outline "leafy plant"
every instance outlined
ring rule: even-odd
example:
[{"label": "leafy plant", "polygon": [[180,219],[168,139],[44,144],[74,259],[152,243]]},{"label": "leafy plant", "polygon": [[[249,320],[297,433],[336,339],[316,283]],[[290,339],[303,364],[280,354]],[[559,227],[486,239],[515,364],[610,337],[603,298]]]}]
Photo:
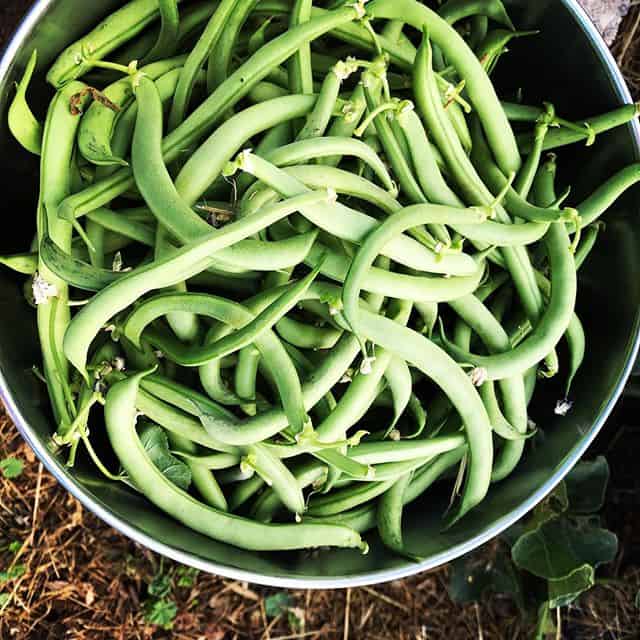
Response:
[{"label": "leafy plant", "polygon": [[12,457],[8,457],[0,461],[0,472],[8,479],[13,479],[19,477],[22,473],[24,469],[24,462],[18,458]]},{"label": "leafy plant", "polygon": [[26,570],[25,566],[21,564],[17,564],[5,571],[0,571],[0,584],[2,584],[18,578],[25,574]]},{"label": "leafy plant", "polygon": [[188,588],[194,586],[198,573],[199,573],[197,569],[190,567],[184,566],[180,566],[176,570],[177,587]]},{"label": "leafy plant", "polygon": [[187,490],[191,483],[192,478],[190,469],[185,463],[177,459],[170,451],[167,435],[163,429],[156,425],[147,424],[140,430],[140,440],[146,452],[154,464],[163,474],[168,479],[183,490]]},{"label": "leafy plant", "polygon": [[267,597],[264,603],[266,615],[270,620],[286,613],[290,607],[294,604],[293,598],[285,591],[280,591]]},{"label": "leafy plant", "polygon": [[144,615],[145,621],[151,624],[157,625],[167,630],[172,629],[177,613],[177,604],[173,600],[165,598],[148,600],[145,604]]},{"label": "leafy plant", "polygon": [[450,594],[455,601],[463,603],[477,601],[490,592],[510,596],[524,616],[537,620],[535,637],[539,640],[554,632],[551,611],[570,604],[596,584],[595,574],[598,567],[614,559],[618,548],[617,536],[602,527],[600,519],[596,514],[603,507],[609,474],[607,461],[601,457],[593,461],[580,463],[558,487],[524,519],[507,531],[492,548],[494,552],[487,554],[486,548],[453,563],[449,586]]}]

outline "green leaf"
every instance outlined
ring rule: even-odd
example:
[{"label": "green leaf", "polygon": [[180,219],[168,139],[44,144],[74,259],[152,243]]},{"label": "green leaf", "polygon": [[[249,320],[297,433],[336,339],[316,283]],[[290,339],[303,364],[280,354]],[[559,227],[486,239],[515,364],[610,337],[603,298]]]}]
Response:
[{"label": "green leaf", "polygon": [[26,566],[22,564],[18,564],[5,571],[0,571],[0,584],[19,578],[25,574],[26,570]]},{"label": "green leaf", "polygon": [[550,594],[554,601],[559,602],[564,598],[573,599],[581,592],[592,586],[593,575],[589,576],[585,566],[591,568],[592,573],[600,564],[613,560],[617,552],[617,537],[611,532],[580,522],[571,522],[565,518],[547,521],[537,529],[524,534],[515,544],[512,549],[512,558],[517,567],[552,582],[549,586]]},{"label": "green leaf", "polygon": [[13,479],[18,477],[22,473],[24,468],[24,464],[22,460],[12,457],[8,457],[0,461],[0,470],[6,479]]},{"label": "green leaf", "polygon": [[175,457],[170,450],[167,436],[163,429],[156,425],[148,424],[143,426],[140,432],[140,439],[146,452],[155,466],[162,472],[165,477],[181,489],[186,490],[189,488],[192,479],[191,472],[187,464]]},{"label": "green leaf", "polygon": [[480,550],[479,552],[468,555],[451,563],[451,570],[448,587],[449,595],[456,603],[463,604],[480,601],[488,592],[511,596],[522,609],[523,601],[522,586],[518,575],[514,568],[510,558],[505,552],[499,552],[492,560],[488,561],[486,550]]},{"label": "green leaf", "polygon": [[293,599],[286,591],[281,591],[267,597],[264,603],[266,616],[271,619],[275,618],[287,612],[287,611],[294,603]]},{"label": "green leaf", "polygon": [[149,594],[158,598],[162,598],[170,594],[171,590],[171,577],[169,573],[164,573],[161,569],[153,578],[148,587],[148,592]]},{"label": "green leaf", "polygon": [[607,487],[610,475],[609,465],[604,457],[601,456],[592,461],[584,461],[578,464],[566,478],[567,491],[571,513],[590,514],[600,511],[604,505]]},{"label": "green leaf", "polygon": [[9,603],[11,596],[9,593],[0,593],[0,609],[4,608]]},{"label": "green leaf", "polygon": [[151,624],[157,625],[167,630],[172,629],[177,612],[177,605],[173,600],[167,599],[159,599],[157,600],[151,600],[146,602],[144,617],[145,621]]},{"label": "green leaf", "polygon": [[566,606],[570,604],[582,593],[591,589],[595,584],[595,570],[593,566],[586,564],[577,568],[570,574],[564,578],[548,580],[549,604],[550,608],[556,608]]},{"label": "green leaf", "polygon": [[543,524],[560,516],[567,511],[569,504],[566,487],[563,481],[541,502],[537,505],[528,517],[521,520],[508,529],[503,535],[508,544],[512,546],[526,533],[537,529]]},{"label": "green leaf", "polygon": [[14,541],[9,544],[8,548],[9,552],[14,553],[14,554],[19,552],[22,547],[22,542],[18,541]]},{"label": "green leaf", "polygon": [[192,587],[195,583],[195,579],[197,578],[199,571],[193,567],[179,566],[176,572],[177,582],[177,587]]}]

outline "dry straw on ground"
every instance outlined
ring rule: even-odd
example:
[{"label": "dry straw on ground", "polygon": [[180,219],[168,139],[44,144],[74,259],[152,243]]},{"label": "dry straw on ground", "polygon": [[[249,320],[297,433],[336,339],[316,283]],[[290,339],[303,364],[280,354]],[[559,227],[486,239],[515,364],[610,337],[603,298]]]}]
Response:
[{"label": "dry straw on ground", "polygon": [[[279,640],[305,638],[312,640],[456,640],[460,639],[499,640],[531,637],[513,605],[507,600],[496,596],[479,605],[460,607],[451,602],[446,591],[447,568],[378,587],[338,591],[291,591],[286,613],[270,618],[266,607],[274,591],[202,574],[181,580],[178,568],[130,542],[86,511],[45,472],[4,413],[0,413],[0,460],[12,455],[25,463],[24,471],[15,480],[0,480],[0,572],[9,571],[14,577],[0,585],[0,639],[77,640],[172,638],[179,640],[230,640],[234,639]],[[637,542],[637,519],[620,518],[621,555],[606,584],[594,590],[564,614],[565,638],[591,640],[598,638],[620,640],[640,637],[640,620],[633,600],[640,586],[640,568],[627,563],[629,552]],[[172,575],[172,597],[177,605],[177,616],[171,633],[144,621],[149,585],[159,572]],[[640,5],[636,2],[613,49],[635,92],[640,91]],[[0,42],[22,12],[27,2],[10,2],[0,9]]]}]

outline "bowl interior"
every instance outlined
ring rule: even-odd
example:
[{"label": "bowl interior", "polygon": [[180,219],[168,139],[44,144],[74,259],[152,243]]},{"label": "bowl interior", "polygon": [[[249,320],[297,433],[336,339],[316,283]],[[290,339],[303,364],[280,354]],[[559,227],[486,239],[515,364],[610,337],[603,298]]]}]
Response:
[{"label": "bowl interior", "polygon": [[[372,583],[412,574],[456,557],[486,541],[533,507],[560,479],[579,458],[602,425],[620,391],[636,351],[640,303],[640,226],[635,219],[640,205],[639,188],[623,197],[607,216],[607,229],[580,276],[579,313],[586,327],[589,346],[587,360],[574,385],[574,409],[565,419],[554,416],[553,409],[560,392],[559,384],[548,384],[531,412],[545,439],[529,451],[523,466],[507,481],[495,486],[480,507],[449,532],[439,531],[447,496],[432,492],[408,508],[405,525],[409,545],[427,559],[421,564],[410,563],[387,552],[371,535],[371,552],[367,557],[351,551],[263,554],[245,552],[198,535],[164,515],[126,488],[106,483],[87,466],[69,472],[62,460],[51,453],[49,438],[53,430],[45,391],[30,370],[39,360],[33,312],[24,302],[21,279],[0,271],[0,389],[22,433],[55,476],[91,510],[134,539],[166,555],[211,572],[275,586],[342,586]],[[614,107],[630,99],[602,42],[573,2],[556,0],[513,0],[508,3],[518,28],[542,30],[539,36],[516,41],[501,65],[498,80],[502,95],[508,96],[523,88],[526,102],[553,101],[561,114],[578,119]],[[0,157],[6,230],[0,237],[0,254],[24,250],[34,233],[37,192],[37,162],[15,144],[5,124],[12,83],[19,77],[33,48],[38,47],[41,68],[45,69],[55,53],[119,3],[113,0],[93,0],[90,18],[84,0],[52,0],[38,3],[0,65]],[[589,151],[577,145],[560,156],[560,180],[573,186],[572,204],[638,156],[638,132],[630,126],[601,136]],[[39,77],[32,102],[44,105],[50,92]]]}]

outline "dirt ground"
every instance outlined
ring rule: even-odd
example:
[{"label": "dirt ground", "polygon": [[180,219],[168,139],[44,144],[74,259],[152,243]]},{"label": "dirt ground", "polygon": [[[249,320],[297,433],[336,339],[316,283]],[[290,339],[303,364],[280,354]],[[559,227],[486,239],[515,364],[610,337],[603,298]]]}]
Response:
[{"label": "dirt ground", "polygon": [[[509,600],[497,597],[462,608],[451,601],[447,592],[448,567],[380,587],[332,591],[303,591],[281,592],[187,571],[136,545],[102,523],[70,497],[41,466],[0,407],[0,461],[11,456],[24,462],[22,474],[11,480],[0,480],[0,639],[75,640],[174,638],[183,640],[286,639],[449,640],[499,640],[531,637],[531,632]],[[640,489],[633,451],[640,451],[639,402],[631,393],[620,405],[599,442],[611,442],[605,452],[613,470],[605,516],[607,524],[620,536],[620,556],[605,572],[607,580],[564,612],[562,637],[576,640],[640,638],[640,612],[635,601],[640,585]],[[640,4],[636,1],[612,50],[637,93],[640,88]],[[177,612],[172,632],[146,621],[152,618],[153,594],[171,589]],[[0,45],[29,3],[22,0],[4,0],[0,9]],[[170,584],[161,585],[158,576],[170,576]],[[12,574],[3,582],[2,571]],[[600,445],[592,454],[602,452]]]}]

